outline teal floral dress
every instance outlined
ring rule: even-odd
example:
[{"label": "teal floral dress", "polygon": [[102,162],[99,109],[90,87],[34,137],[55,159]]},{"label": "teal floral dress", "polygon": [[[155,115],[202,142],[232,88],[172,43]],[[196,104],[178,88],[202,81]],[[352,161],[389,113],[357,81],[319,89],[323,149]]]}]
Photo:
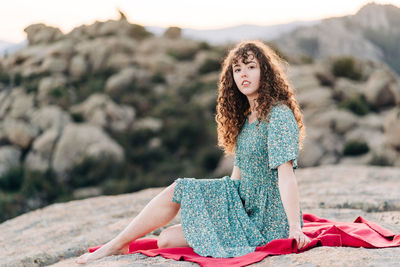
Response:
[{"label": "teal floral dress", "polygon": [[[292,160],[294,171],[297,167],[299,136],[299,129],[295,118],[290,108],[284,104],[278,104],[271,108],[269,122],[263,121],[245,122],[238,136],[235,151],[234,165],[239,167],[241,174],[241,180],[232,180],[229,176],[213,179],[178,178],[172,201],[181,204],[181,219],[184,236],[186,240],[196,253],[203,256],[220,257],[226,258],[239,256],[255,251],[255,247],[262,246],[275,239],[284,239],[289,237],[289,229],[288,220],[279,193],[277,167],[286,162]],[[300,223],[303,228],[302,210],[300,206]]]}]

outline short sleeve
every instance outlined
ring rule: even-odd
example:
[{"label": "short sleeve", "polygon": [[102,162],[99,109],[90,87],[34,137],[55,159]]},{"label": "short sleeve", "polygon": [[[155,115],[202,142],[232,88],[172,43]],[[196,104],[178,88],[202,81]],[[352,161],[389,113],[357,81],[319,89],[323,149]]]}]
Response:
[{"label": "short sleeve", "polygon": [[297,122],[291,109],[285,105],[279,105],[281,106],[276,106],[271,109],[271,114],[268,126],[268,160],[270,169],[275,169],[282,164],[292,160],[293,168],[297,168],[297,164],[299,145],[299,130]]}]

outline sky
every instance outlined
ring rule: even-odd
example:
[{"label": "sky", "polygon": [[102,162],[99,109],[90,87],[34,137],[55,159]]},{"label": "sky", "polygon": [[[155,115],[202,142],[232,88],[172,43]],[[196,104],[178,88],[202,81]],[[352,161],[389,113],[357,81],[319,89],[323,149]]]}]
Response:
[{"label": "sky", "polygon": [[[337,0],[333,1],[309,0],[296,1],[292,0],[269,1],[263,0],[248,1],[242,0],[204,0],[200,1],[180,0],[139,0],[25,0],[9,0],[3,2],[0,7],[0,41],[4,41],[16,43],[26,39],[24,28],[35,23],[40,23],[59,28],[63,33],[67,33],[77,26],[84,24],[93,24],[96,20],[101,21],[119,18],[118,8],[122,10],[128,18],[129,22],[140,24],[144,26],[159,26],[163,27],[176,26],[183,28],[212,29],[233,26],[241,24],[269,25],[286,23],[298,20],[313,20],[355,14],[360,8],[372,0]],[[400,7],[400,0],[393,0],[389,1],[373,1],[378,4],[390,4]]]}]

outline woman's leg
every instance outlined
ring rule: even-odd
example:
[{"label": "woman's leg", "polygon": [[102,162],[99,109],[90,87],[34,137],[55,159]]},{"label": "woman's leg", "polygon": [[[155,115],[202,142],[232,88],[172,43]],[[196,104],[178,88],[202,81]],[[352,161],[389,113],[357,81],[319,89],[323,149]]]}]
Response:
[{"label": "woman's leg", "polygon": [[76,262],[79,263],[84,263],[114,254],[119,254],[128,252],[129,243],[137,239],[158,228],[167,224],[175,217],[179,210],[180,206],[178,203],[172,202],[172,199],[176,184],[176,182],[174,182],[151,200],[144,208],[129,224],[125,229],[114,238],[96,251],[92,253],[86,253],[78,258]]},{"label": "woman's leg", "polygon": [[169,227],[161,232],[158,238],[158,239],[157,243],[159,248],[181,247],[189,247],[189,245],[185,239],[183,233],[181,224],[177,224]]}]

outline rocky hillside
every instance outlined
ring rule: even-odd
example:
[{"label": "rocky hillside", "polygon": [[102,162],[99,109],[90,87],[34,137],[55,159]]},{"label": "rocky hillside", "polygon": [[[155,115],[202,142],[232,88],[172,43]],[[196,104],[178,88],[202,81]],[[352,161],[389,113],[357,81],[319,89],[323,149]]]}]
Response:
[{"label": "rocky hillside", "polygon": [[[217,147],[216,125],[214,119],[220,62],[228,48],[182,38],[180,28],[169,27],[162,36],[155,37],[140,25],[130,23],[124,18],[78,27],[63,35],[59,29],[40,24],[29,25],[25,30],[30,44],[15,53],[0,59],[0,220],[5,220],[24,212],[52,203],[105,194],[121,194],[155,186],[165,186],[178,177],[214,177],[231,172],[233,157],[224,157]],[[400,78],[383,64],[346,57],[312,61],[292,61],[291,55],[285,55],[291,64],[288,70],[290,79],[296,89],[296,95],[304,111],[307,130],[305,149],[300,152],[299,167],[308,167],[329,164],[352,164],[400,166]]]},{"label": "rocky hillside", "polygon": [[384,62],[400,75],[400,53],[398,48],[400,43],[400,31],[398,26],[400,23],[400,8],[390,4],[382,5],[373,2],[364,6],[354,15],[324,19],[318,24],[307,27],[301,27],[291,32],[282,35],[273,41],[285,52],[296,55],[299,57],[306,56],[316,59],[326,58],[335,56],[350,55],[359,58],[377,61]]},{"label": "rocky hillside", "polygon": [[[150,199],[162,190],[162,188],[151,188],[136,193],[117,196],[105,196],[59,204],[54,204],[45,208],[30,212],[0,224],[1,237],[0,242],[0,265],[9,267],[24,266],[73,266],[77,256],[85,252],[88,247],[105,243],[125,227],[129,222],[147,203]],[[338,221],[353,221],[359,216],[378,223],[396,233],[400,233],[400,200],[398,195],[400,168],[387,167],[345,166],[327,166],[299,169],[296,173],[299,187],[300,199],[303,212]],[[252,266],[368,266],[395,266],[400,260],[400,247],[380,249],[375,249],[340,247],[317,247],[303,253],[269,257]],[[162,266],[197,266],[197,264],[167,260],[161,257],[151,258],[138,254],[119,256],[111,256],[84,266],[129,266],[136,264],[143,266],[153,265]],[[147,237],[154,237],[161,233],[159,228]],[[170,224],[180,223],[179,215]]]}]

